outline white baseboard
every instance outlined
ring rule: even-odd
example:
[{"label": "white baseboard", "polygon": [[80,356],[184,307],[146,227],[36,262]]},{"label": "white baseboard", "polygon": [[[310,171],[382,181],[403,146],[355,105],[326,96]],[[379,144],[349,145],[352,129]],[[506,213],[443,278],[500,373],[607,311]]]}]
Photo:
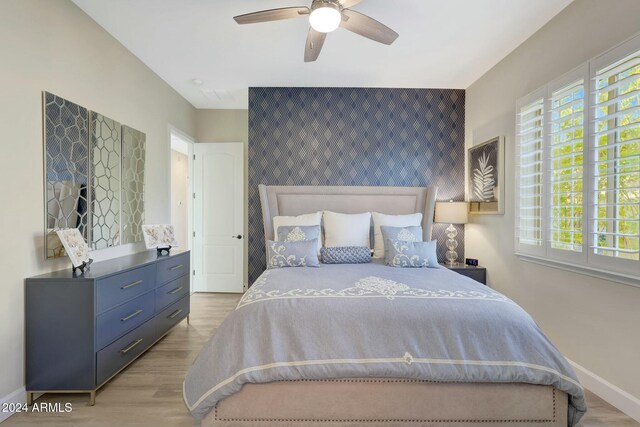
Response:
[{"label": "white baseboard", "polygon": [[640,422],[640,400],[632,395],[581,366],[573,361],[568,360],[576,372],[578,378],[584,387],[598,396],[630,417]]},{"label": "white baseboard", "polygon": [[[26,392],[25,387],[22,387],[5,396],[0,399],[0,409],[6,404],[13,403],[18,404],[22,404],[26,403]],[[0,424],[1,423],[15,413],[13,412],[5,412],[0,410]]]}]

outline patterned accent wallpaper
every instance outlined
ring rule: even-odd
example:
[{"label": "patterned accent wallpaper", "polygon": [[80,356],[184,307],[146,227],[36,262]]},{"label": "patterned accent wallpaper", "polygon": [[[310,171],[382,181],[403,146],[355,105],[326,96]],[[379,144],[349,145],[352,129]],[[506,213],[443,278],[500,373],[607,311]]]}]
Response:
[{"label": "patterned accent wallpaper", "polygon": [[[249,143],[248,150],[249,196],[248,216],[249,236],[249,284],[253,283],[266,267],[264,237],[260,203],[257,184],[283,185],[439,186],[438,200],[464,200],[465,159],[464,136],[465,110],[465,91],[448,89],[315,88],[249,88]],[[445,232],[446,224],[435,224],[434,236],[438,241],[438,255],[440,260],[444,260],[446,236]],[[464,256],[464,229],[458,225],[459,259]]]}]

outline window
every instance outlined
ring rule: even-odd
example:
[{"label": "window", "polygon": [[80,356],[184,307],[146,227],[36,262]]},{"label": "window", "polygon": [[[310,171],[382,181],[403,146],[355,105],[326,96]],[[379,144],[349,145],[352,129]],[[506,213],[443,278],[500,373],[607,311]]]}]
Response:
[{"label": "window", "polygon": [[[584,130],[585,102],[584,79],[580,78],[554,90],[551,85],[549,120],[550,124],[548,145],[549,171],[549,245],[550,249],[583,253],[584,224],[583,220],[584,200],[583,186],[584,182]],[[584,74],[586,67],[578,70],[577,74]]]},{"label": "window", "polygon": [[604,276],[613,275],[629,278],[639,285],[640,261],[640,35],[552,82],[518,102],[517,110],[516,189],[516,249],[518,254],[552,264],[562,264],[577,270],[581,268]]},{"label": "window", "polygon": [[544,116],[544,98],[537,98],[534,94],[532,103],[525,100],[519,109],[518,118],[518,161],[517,165],[519,180],[518,192],[517,225],[517,231],[518,247],[521,249],[527,246],[531,246],[530,252],[536,252],[536,247],[542,248],[543,242],[542,207],[543,157]]},{"label": "window", "polygon": [[624,259],[639,261],[640,154],[640,51],[607,68],[596,71],[595,79],[593,150],[595,159],[594,176],[594,217],[593,248],[595,254]]}]

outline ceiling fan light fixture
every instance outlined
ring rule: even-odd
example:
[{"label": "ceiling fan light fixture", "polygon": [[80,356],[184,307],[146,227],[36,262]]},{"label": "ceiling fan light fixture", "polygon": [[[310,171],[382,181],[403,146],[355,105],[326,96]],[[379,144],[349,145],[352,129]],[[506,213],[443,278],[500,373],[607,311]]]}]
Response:
[{"label": "ceiling fan light fixture", "polygon": [[310,7],[298,6],[263,10],[236,16],[233,19],[239,24],[250,24],[293,19],[303,17],[308,17],[310,26],[305,44],[304,57],[304,62],[312,62],[317,59],[323,46],[328,33],[340,28],[367,38],[379,43],[390,45],[400,36],[389,27],[368,16],[351,9],[351,7],[358,4],[363,0],[312,0]]},{"label": "ceiling fan light fixture", "polygon": [[320,7],[315,8],[311,13],[309,17],[309,21],[312,28],[317,31],[323,33],[328,33],[337,29],[340,25],[342,18],[339,7],[334,4],[326,3]]}]

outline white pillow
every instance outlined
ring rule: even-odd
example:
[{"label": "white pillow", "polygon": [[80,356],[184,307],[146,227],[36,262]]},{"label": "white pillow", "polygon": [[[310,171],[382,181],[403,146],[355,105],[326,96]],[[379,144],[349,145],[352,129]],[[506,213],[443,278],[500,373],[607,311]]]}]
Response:
[{"label": "white pillow", "polygon": [[[313,213],[299,215],[297,216],[277,216],[273,218],[274,237],[274,241],[278,241],[278,228],[281,226],[321,226],[322,212],[321,211]],[[318,254],[322,246],[322,240],[318,238]]]},{"label": "white pillow", "polygon": [[323,215],[325,240],[324,247],[357,246],[363,246],[370,247],[370,235],[371,213],[369,212],[358,214],[345,214],[328,211],[324,211]]},{"label": "white pillow", "polygon": [[380,226],[406,227],[413,226],[421,226],[422,218],[422,213],[409,214],[405,215],[390,215],[374,212],[372,213],[374,229],[374,258],[384,258],[385,254],[384,245],[384,241]]}]

